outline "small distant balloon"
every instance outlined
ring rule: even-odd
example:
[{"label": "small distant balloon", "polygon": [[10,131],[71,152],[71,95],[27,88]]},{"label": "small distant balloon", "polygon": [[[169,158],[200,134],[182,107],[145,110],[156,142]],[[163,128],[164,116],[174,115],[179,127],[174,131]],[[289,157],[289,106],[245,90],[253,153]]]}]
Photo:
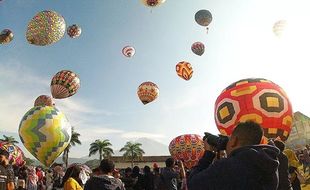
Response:
[{"label": "small distant balloon", "polygon": [[76,38],[80,36],[82,31],[81,27],[75,24],[72,25],[67,28],[67,32],[68,36],[72,38]]},{"label": "small distant balloon", "polygon": [[157,85],[152,82],[143,82],[138,88],[138,89],[137,93],[139,98],[144,105],[145,105],[155,100],[159,95],[159,89]]},{"label": "small distant balloon", "polygon": [[135,53],[135,48],[131,46],[125,46],[122,50],[123,55],[127,57],[133,57]]},{"label": "small distant balloon", "polygon": [[34,106],[55,106],[55,103],[54,103],[52,98],[50,96],[46,95],[40,95],[35,101]]},{"label": "small distant balloon", "polygon": [[185,61],[181,61],[183,62],[179,62],[176,66],[176,69],[177,75],[185,80],[190,80],[193,74],[193,71],[192,67],[190,63]]},{"label": "small distant balloon", "polygon": [[14,36],[12,31],[8,29],[5,29],[1,31],[0,36],[0,44],[7,44],[11,42],[13,40]]},{"label": "small distant balloon", "polygon": [[166,0],[141,0],[144,5],[150,7],[155,7],[160,5],[164,3]]},{"label": "small distant balloon", "polygon": [[279,37],[283,36],[283,34],[284,34],[287,27],[287,21],[285,20],[280,20],[276,22],[273,27],[273,31],[276,36]]},{"label": "small distant balloon", "polygon": [[195,15],[195,20],[199,25],[207,27],[212,21],[212,15],[210,11],[206,10],[199,10]]},{"label": "small distant balloon", "polygon": [[196,42],[192,44],[191,48],[193,53],[195,53],[195,54],[200,56],[203,55],[204,51],[205,51],[205,47],[203,43],[199,42]]},{"label": "small distant balloon", "polygon": [[67,70],[63,70],[59,72],[52,78],[51,85],[51,91],[53,98],[57,99],[61,99],[69,97],[75,94],[80,87],[80,80],[78,76],[78,75],[71,71]]}]

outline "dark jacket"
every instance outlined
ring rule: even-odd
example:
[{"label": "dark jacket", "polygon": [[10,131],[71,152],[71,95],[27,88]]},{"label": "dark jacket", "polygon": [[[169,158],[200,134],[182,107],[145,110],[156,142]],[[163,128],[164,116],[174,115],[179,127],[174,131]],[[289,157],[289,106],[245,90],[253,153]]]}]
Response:
[{"label": "dark jacket", "polygon": [[100,175],[102,176],[95,176],[90,178],[86,183],[84,187],[84,190],[124,190],[124,186],[120,179],[117,179],[113,177],[104,175]]},{"label": "dark jacket", "polygon": [[188,181],[188,189],[191,190],[259,190],[276,190],[278,185],[278,172],[277,172],[279,164],[277,157],[279,153],[279,149],[268,145],[257,145],[253,146],[247,146],[239,148],[233,151],[228,158],[226,158],[216,161],[212,164],[215,154],[209,151],[206,151],[204,156],[200,160],[197,166],[193,168]]},{"label": "dark jacket", "polygon": [[281,151],[278,157],[278,159],[280,164],[278,169],[279,177],[279,183],[278,190],[289,190],[291,188],[291,184],[289,180],[288,163],[288,159]]},{"label": "dark jacket", "polygon": [[178,182],[178,180],[179,174],[171,168],[164,167],[161,173],[161,174],[163,177],[164,182],[166,186],[168,189],[169,190],[177,190]]}]

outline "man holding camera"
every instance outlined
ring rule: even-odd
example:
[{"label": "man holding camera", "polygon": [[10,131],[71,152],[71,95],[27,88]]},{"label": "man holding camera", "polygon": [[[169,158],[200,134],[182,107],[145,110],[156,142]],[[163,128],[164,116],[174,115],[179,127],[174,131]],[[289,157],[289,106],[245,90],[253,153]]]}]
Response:
[{"label": "man holding camera", "polygon": [[[223,137],[217,137],[215,141],[213,134],[204,140],[205,146],[205,154],[200,160],[197,166],[193,168],[188,181],[188,186],[189,190],[227,190],[276,190],[279,182],[278,175],[278,169],[279,163],[277,158],[279,151],[276,147],[267,145],[259,145],[263,135],[263,131],[259,124],[249,121],[237,125],[228,141],[223,140]],[[228,157],[212,162],[216,155],[215,151],[220,151],[224,143],[226,143],[226,152]]]}]

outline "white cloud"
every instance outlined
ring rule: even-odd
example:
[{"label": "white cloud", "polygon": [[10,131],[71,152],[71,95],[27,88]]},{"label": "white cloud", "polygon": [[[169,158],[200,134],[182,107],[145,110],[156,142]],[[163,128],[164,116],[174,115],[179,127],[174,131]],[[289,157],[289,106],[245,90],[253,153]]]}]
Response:
[{"label": "white cloud", "polygon": [[123,138],[130,139],[147,138],[156,139],[161,138],[159,139],[165,138],[165,135],[161,134],[148,133],[144,132],[139,132],[135,131],[137,132],[133,131],[135,132],[129,132],[121,134],[122,139]]},{"label": "white cloud", "polygon": [[111,135],[117,135],[123,133],[124,131],[116,129],[110,128],[110,126],[103,126],[105,127],[95,126],[96,127],[92,126],[91,129],[91,131],[88,126],[83,126],[83,128],[78,128],[77,132],[81,134],[80,139],[83,142],[95,141],[97,139],[102,139],[110,136]]}]

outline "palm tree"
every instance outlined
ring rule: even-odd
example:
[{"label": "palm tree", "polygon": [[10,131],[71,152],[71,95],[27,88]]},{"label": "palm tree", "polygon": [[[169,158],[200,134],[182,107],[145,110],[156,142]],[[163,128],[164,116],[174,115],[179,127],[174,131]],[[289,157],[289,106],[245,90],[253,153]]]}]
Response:
[{"label": "palm tree", "polygon": [[138,158],[138,159],[143,157],[143,153],[144,154],[146,153],[141,148],[142,144],[140,143],[127,142],[125,146],[119,150],[121,151],[119,152],[124,152],[123,156],[126,158],[130,158],[131,160],[131,165],[133,168],[134,160]]},{"label": "palm tree", "polygon": [[65,149],[63,153],[63,158],[62,156],[63,162],[64,162],[66,167],[68,166],[68,161],[69,155],[68,155],[72,146],[75,146],[77,144],[81,145],[81,141],[79,139],[80,134],[74,131],[74,129],[72,126],[72,133],[70,142],[66,148]]},{"label": "palm tree", "polygon": [[89,158],[91,155],[95,155],[98,151],[99,153],[99,160],[101,161],[103,157],[106,158],[106,157],[110,157],[114,153],[112,149],[112,148],[109,147],[113,145],[107,139],[102,141],[98,139],[94,142],[90,144],[89,153]]},{"label": "palm tree", "polygon": [[20,143],[16,140],[15,139],[13,136],[9,136],[3,135],[3,139],[0,139],[0,141],[7,142],[15,145],[16,144]]}]

